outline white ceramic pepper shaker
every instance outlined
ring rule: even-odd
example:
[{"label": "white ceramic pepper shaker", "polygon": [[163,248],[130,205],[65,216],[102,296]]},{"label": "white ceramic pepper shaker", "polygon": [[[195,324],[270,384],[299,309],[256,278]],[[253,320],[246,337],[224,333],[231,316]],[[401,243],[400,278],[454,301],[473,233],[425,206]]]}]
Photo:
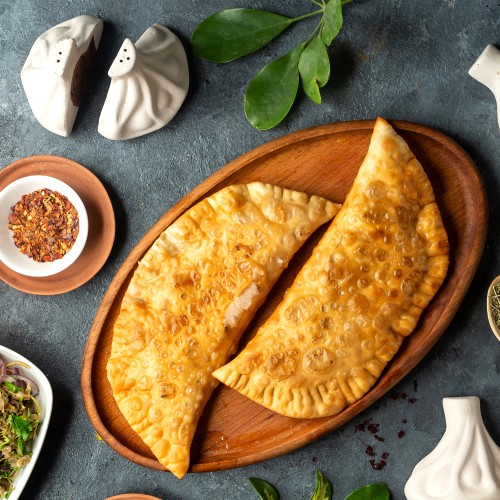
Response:
[{"label": "white ceramic pepper shaker", "polygon": [[21,72],[21,80],[32,111],[39,123],[51,132],[63,136],[68,136],[72,129],[81,102],[89,71],[93,64],[103,29],[103,21],[97,17],[86,15],[81,15],[54,26],[39,36],[33,45]]},{"label": "white ceramic pepper shaker", "polygon": [[499,126],[500,128],[500,51],[494,46],[490,44],[485,49],[470,69],[469,71],[469,75],[490,89],[495,97],[497,105],[497,113]]},{"label": "white ceramic pepper shaker", "polygon": [[480,401],[478,397],[456,397],[442,399],[446,422],[446,432],[434,450],[416,465],[405,487],[405,494],[408,500],[500,500],[500,450],[486,430],[480,413]]},{"label": "white ceramic pepper shaker", "polygon": [[189,83],[189,72],[187,58],[181,42],[174,33],[162,25],[153,24],[134,45],[130,39],[125,40],[108,73],[111,78],[111,84],[99,119],[98,132],[107,138],[114,140],[124,140],[141,136],[159,129],[169,123],[179,110],[187,94]]}]

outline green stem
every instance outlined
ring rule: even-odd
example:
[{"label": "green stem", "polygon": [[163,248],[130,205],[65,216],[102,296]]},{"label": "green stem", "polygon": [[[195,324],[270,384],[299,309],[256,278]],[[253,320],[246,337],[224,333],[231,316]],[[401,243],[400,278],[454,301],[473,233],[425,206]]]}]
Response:
[{"label": "green stem", "polygon": [[315,0],[311,0],[311,2],[319,6],[320,7],[324,8],[325,6],[324,0],[323,2],[322,2]]},{"label": "green stem", "polygon": [[314,11],[307,14],[305,14],[296,18],[291,19],[291,23],[319,14],[324,12],[324,9],[319,9],[321,10]]},{"label": "green stem", "polygon": [[323,16],[311,34],[305,42],[305,46],[306,45],[311,41],[323,24]]},{"label": "green stem", "polygon": [[341,4],[344,5],[349,3],[353,1],[354,0],[341,0]]}]

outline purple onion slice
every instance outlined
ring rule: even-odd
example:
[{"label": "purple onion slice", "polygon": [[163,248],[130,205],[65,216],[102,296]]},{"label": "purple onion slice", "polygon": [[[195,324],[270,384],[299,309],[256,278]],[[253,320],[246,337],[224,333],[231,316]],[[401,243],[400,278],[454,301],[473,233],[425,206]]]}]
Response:
[{"label": "purple onion slice", "polygon": [[6,367],[4,362],[0,357],[0,383],[2,383],[6,375]]}]

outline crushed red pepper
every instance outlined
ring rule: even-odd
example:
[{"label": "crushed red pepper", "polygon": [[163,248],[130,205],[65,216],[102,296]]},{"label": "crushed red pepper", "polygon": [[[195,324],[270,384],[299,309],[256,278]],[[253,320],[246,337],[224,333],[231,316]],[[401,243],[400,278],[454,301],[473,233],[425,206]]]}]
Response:
[{"label": "crushed red pepper", "polygon": [[11,207],[11,212],[8,217],[8,228],[12,230],[14,242],[19,251],[38,262],[51,262],[61,258],[73,247],[79,232],[79,225],[78,212],[66,196],[50,189],[44,188],[22,196],[21,200]]}]

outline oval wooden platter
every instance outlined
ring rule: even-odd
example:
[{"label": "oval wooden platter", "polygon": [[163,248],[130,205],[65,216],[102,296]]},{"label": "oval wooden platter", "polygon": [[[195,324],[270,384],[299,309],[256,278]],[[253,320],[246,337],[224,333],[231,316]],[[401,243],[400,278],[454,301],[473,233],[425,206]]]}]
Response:
[{"label": "oval wooden platter", "polygon": [[[302,420],[283,417],[249,400],[235,391],[220,385],[205,408],[192,447],[191,472],[222,470],[269,459],[293,450],[341,426],[377,400],[414,368],[441,336],[456,312],[469,286],[481,257],[486,235],[487,205],[482,182],[469,156],[450,138],[425,126],[397,121],[392,123],[409,145],[430,177],[450,240],[451,260],[447,278],[440,290],[422,316],[415,331],[406,340],[377,383],[366,396],[336,416],[316,419]],[[82,382],[83,399],[90,419],[100,436],[121,455],[141,465],[160,470],[165,470],[122,416],[114,400],[106,374],[106,364],[110,354],[113,324],[120,307],[122,298],[138,261],[160,234],[189,207],[208,195],[230,184],[260,181],[323,196],[341,204],[349,190],[366,153],[374,121],[356,121],[319,126],[294,133],[265,144],[236,159],[204,181],[165,214],[145,235],[120,268],[103,299],[90,332],[83,357]],[[323,228],[316,233],[296,256],[259,311],[243,338],[243,342],[259,327],[276,306],[321,235]]]}]

